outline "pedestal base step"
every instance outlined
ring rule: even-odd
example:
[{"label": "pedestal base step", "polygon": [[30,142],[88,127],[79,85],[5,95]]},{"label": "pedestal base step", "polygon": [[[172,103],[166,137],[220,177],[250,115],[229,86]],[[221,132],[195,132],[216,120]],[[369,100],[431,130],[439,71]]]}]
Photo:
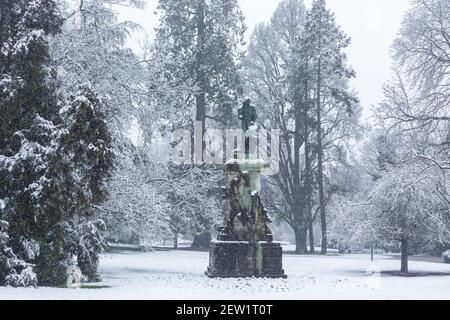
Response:
[{"label": "pedestal base step", "polygon": [[269,242],[260,242],[256,243],[227,241],[212,241],[210,251],[210,264],[205,274],[211,278],[247,278],[251,277],[264,278],[287,278],[282,267],[282,248],[279,243]]}]

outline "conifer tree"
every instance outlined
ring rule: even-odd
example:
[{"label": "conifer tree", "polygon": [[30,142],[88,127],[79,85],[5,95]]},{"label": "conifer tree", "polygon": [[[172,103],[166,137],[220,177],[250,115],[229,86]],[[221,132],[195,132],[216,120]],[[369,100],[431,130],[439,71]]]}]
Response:
[{"label": "conifer tree", "polygon": [[[57,134],[56,126],[59,121],[57,100],[48,51],[47,36],[59,32],[62,21],[55,2],[51,0],[6,0],[1,3],[0,58],[0,112],[2,119],[0,130],[0,200],[3,204],[0,213],[0,218],[8,223],[9,245],[12,251],[18,258],[34,263],[38,252],[31,252],[29,244],[44,241],[41,235],[48,233],[47,224],[41,225],[46,215],[42,206],[45,201],[42,193],[45,186],[49,182],[46,176],[49,168],[49,155],[56,151],[52,142]],[[14,285],[21,285],[20,280]]]},{"label": "conifer tree", "polygon": [[[78,261],[80,265],[85,264],[88,256],[91,268],[95,269],[98,261],[98,237],[88,237],[99,233],[83,226],[95,226],[91,205],[104,200],[103,184],[112,168],[113,157],[111,149],[111,139],[102,110],[102,101],[88,88],[83,88],[66,103],[66,98],[58,96],[54,72],[49,54],[48,36],[59,33],[62,19],[54,0],[9,0],[1,3],[0,60],[0,113],[3,120],[0,129],[0,220],[1,224],[0,257],[0,284],[10,284],[15,286],[35,285],[37,278],[38,285],[67,285],[67,269]],[[92,270],[84,268],[87,274],[93,274]],[[80,247],[91,249],[80,251]]]},{"label": "conifer tree", "polygon": [[344,50],[350,45],[350,40],[337,24],[334,15],[326,6],[326,0],[315,0],[307,16],[307,20],[302,38],[303,46],[301,54],[308,63],[305,73],[311,90],[310,97],[314,103],[316,147],[317,159],[317,179],[319,199],[318,203],[321,221],[322,241],[322,254],[327,253],[326,193],[324,179],[325,156],[325,150],[329,141],[337,140],[351,134],[352,126],[348,125],[350,121],[342,121],[353,117],[357,121],[357,113],[358,100],[348,88],[348,80],[355,77],[355,73],[347,64],[347,57]]},{"label": "conifer tree", "polygon": [[156,56],[163,65],[164,80],[174,87],[180,86],[185,84],[193,90],[180,98],[180,104],[172,103],[174,108],[188,108],[191,116],[195,112],[195,120],[201,122],[205,128],[206,119],[211,119],[220,126],[230,125],[233,120],[233,108],[237,106],[240,87],[238,72],[239,66],[238,62],[241,55],[241,46],[243,42],[243,34],[245,30],[244,19],[236,0],[159,0],[159,8],[161,16],[161,23],[157,30],[157,37],[155,46]]}]

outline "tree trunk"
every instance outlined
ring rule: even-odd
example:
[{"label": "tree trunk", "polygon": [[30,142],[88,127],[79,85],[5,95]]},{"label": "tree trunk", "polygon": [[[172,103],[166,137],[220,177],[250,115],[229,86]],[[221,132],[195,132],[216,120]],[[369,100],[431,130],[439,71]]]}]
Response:
[{"label": "tree trunk", "polygon": [[322,132],[321,91],[321,58],[319,58],[318,69],[317,91],[316,95],[317,129],[317,146],[318,168],[318,176],[319,200],[321,223],[322,240],[321,247],[321,254],[327,254],[327,233],[326,210],[323,173],[323,155]]},{"label": "tree trunk", "polygon": [[173,246],[175,250],[178,249],[178,232],[176,232],[174,233],[173,242]]},{"label": "tree trunk", "polygon": [[205,0],[198,0],[197,7],[197,42],[196,65],[196,84],[199,91],[196,96],[196,122],[200,122],[202,126],[201,141],[201,156],[197,159],[197,163],[203,162],[205,146],[203,139],[203,135],[206,129],[205,125],[206,119],[206,92],[205,94],[206,86],[206,77],[204,69],[205,69],[205,52],[206,37],[205,14]]},{"label": "tree trunk", "polygon": [[309,231],[308,229],[309,239],[310,253],[313,254],[315,253],[315,241],[314,236],[313,223],[311,215],[311,211],[310,209],[309,216]]},{"label": "tree trunk", "polygon": [[[305,182],[309,185],[305,188],[307,194],[306,197],[306,206],[308,225],[309,243],[310,249],[310,253],[313,254],[315,253],[315,246],[314,229],[314,225],[312,209],[312,203],[311,199],[312,195],[312,187],[313,189],[312,182],[312,178],[310,182],[308,177]],[[307,169],[305,170],[311,170],[311,168]],[[311,173],[307,173],[308,176]],[[306,151],[307,147],[306,149],[305,147],[305,153]]]},{"label": "tree trunk", "polygon": [[294,230],[295,234],[296,242],[296,254],[307,254],[307,229],[305,224],[300,222],[297,222]]},{"label": "tree trunk", "polygon": [[[322,155],[318,155],[318,176],[319,198],[320,211],[321,223],[321,231],[322,235],[321,248],[321,254],[327,254],[327,227],[325,201],[324,187],[323,178],[323,159]],[[319,154],[322,154],[322,151],[319,151]]]},{"label": "tree trunk", "polygon": [[308,72],[309,62],[307,58],[304,72],[303,70],[304,80],[303,104],[302,113],[303,137],[304,141],[304,159],[305,163],[304,172],[304,188],[305,198],[306,218],[308,222],[308,229],[310,253],[315,254],[315,246],[313,225],[312,208],[313,179],[312,158],[312,147],[310,139],[313,126],[309,118],[311,110],[309,91],[309,78],[305,76]]},{"label": "tree trunk", "polygon": [[296,254],[307,254],[307,229],[305,213],[305,198],[306,200],[304,189],[301,182],[301,171],[300,150],[303,143],[303,120],[301,98],[300,92],[297,92],[295,98],[295,124],[294,147],[294,161],[292,170],[293,192],[293,198],[295,218],[294,219],[295,224],[296,246]]},{"label": "tree trunk", "polygon": [[[308,222],[309,243],[310,247],[310,253],[315,254],[315,246],[313,225],[312,204],[311,197],[312,199],[313,185],[311,156],[310,154],[311,150],[311,146],[309,140],[309,127],[305,126],[305,176],[304,189],[306,194],[305,198],[306,206],[306,215]],[[305,114],[305,122],[307,117],[307,114]]]},{"label": "tree trunk", "polygon": [[409,252],[408,243],[408,239],[402,239],[401,244],[401,272],[406,274],[409,272],[408,265],[408,250]]}]

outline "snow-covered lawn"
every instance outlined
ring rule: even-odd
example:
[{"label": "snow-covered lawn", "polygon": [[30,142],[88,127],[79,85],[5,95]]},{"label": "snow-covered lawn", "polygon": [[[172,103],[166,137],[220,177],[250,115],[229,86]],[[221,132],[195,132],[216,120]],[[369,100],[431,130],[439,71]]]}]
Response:
[{"label": "snow-covered lawn", "polygon": [[411,271],[442,273],[448,273],[449,276],[432,276],[407,278],[379,275],[378,271],[396,271],[399,267],[399,261],[389,256],[377,256],[376,263],[371,263],[368,255],[304,256],[284,254],[284,266],[289,279],[209,279],[203,275],[208,263],[208,253],[183,251],[161,251],[144,253],[138,252],[126,252],[104,255],[101,260],[102,288],[91,289],[67,289],[49,288],[27,289],[0,288],[0,299],[380,299],[450,299],[450,266],[438,263],[411,261],[410,266]]}]

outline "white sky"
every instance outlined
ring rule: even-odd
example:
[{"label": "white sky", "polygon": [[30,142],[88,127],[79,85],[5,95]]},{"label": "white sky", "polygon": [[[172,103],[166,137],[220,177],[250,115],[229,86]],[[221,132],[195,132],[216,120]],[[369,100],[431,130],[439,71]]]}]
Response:
[{"label": "white sky", "polygon": [[[390,78],[391,70],[390,47],[400,27],[402,16],[409,5],[409,0],[327,0],[328,5],[336,15],[336,19],[346,33],[352,38],[352,42],[347,51],[350,63],[357,72],[357,78],[351,82],[358,93],[367,115],[370,115],[370,107],[382,100],[382,86]],[[239,0],[242,9],[246,17],[246,22],[248,29],[246,37],[250,36],[256,23],[265,21],[269,21],[280,0]],[[143,10],[120,8],[120,20],[129,20],[139,23],[151,36],[154,29],[158,24],[157,18],[154,14],[157,4],[157,0],[148,0],[147,8]],[[134,49],[139,51],[138,41],[143,38],[142,34],[134,36],[129,45]],[[305,0],[308,7],[312,0]]]}]

